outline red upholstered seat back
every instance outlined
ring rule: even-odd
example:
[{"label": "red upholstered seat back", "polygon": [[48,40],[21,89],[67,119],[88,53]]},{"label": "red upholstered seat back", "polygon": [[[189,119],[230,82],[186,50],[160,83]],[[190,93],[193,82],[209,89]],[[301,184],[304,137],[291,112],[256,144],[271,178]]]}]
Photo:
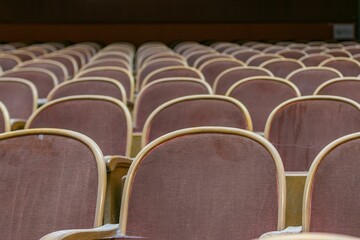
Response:
[{"label": "red upholstered seat back", "polygon": [[91,139],[82,140],[85,136],[79,137],[77,133],[72,132],[65,135],[63,131],[56,130],[51,132],[43,130],[19,131],[3,135],[0,138],[0,227],[2,239],[13,240],[29,240],[38,239],[51,232],[64,229],[91,228],[102,224],[106,178],[106,171],[101,152]]},{"label": "red upholstered seat back", "polygon": [[360,131],[360,107],[357,103],[345,98],[325,96],[317,96],[315,97],[303,97],[291,100],[277,107],[267,121],[267,125],[265,131],[265,135],[278,150],[282,158],[284,165],[286,171],[308,171],[311,164],[317,154],[328,144],[335,139],[347,134]]},{"label": "red upholstered seat back", "polygon": [[360,103],[360,80],[357,78],[340,78],[340,79],[329,81],[325,83],[316,90],[316,95],[331,95],[345,97],[353,100],[359,103]]},{"label": "red upholstered seat back", "polygon": [[[251,239],[259,237],[264,232],[283,228],[284,209],[281,204],[282,194],[284,190],[284,177],[281,161],[270,154],[269,148],[259,143],[264,139],[246,131],[232,130],[216,127],[211,130],[186,130],[175,133],[158,140],[141,152],[129,171],[123,197],[126,203],[122,208],[120,220],[120,231],[126,235],[152,239],[171,239],[175,240],[192,239],[240,239]],[[250,133],[252,137],[245,136]]]}]

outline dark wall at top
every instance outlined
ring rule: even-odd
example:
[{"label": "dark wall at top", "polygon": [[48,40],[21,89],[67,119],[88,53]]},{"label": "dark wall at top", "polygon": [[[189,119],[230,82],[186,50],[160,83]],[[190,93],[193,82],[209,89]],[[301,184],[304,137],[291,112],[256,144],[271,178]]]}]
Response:
[{"label": "dark wall at top", "polygon": [[195,22],[199,23],[216,22],[245,22],[249,23],[270,22],[356,22],[357,6],[357,0],[11,0],[2,0],[0,10],[0,23],[136,23],[165,22],[178,23]]}]

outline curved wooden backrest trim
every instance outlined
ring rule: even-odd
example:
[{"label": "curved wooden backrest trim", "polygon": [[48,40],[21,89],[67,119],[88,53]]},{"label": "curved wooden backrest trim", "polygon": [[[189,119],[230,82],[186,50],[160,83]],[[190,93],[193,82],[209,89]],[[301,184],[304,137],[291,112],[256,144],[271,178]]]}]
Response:
[{"label": "curved wooden backrest trim", "polygon": [[[58,57],[65,58],[71,61],[72,65],[74,69],[74,74],[76,74],[79,70],[76,60],[70,55],[63,53],[58,52],[54,52],[52,53],[40,56],[39,58],[43,59],[47,59],[49,57]],[[52,60],[55,61],[57,60]]]},{"label": "curved wooden backrest trim", "polygon": [[186,96],[177,98],[164,103],[158,107],[151,113],[147,119],[144,124],[141,142],[141,146],[143,147],[147,144],[146,139],[146,134],[151,123],[151,122],[156,115],[164,109],[172,105],[182,102],[194,100],[209,99],[225,101],[229,102],[235,105],[243,112],[248,129],[248,131],[253,131],[253,129],[251,117],[246,107],[239,101],[233,98],[225,96],[217,95],[189,95],[191,96]]},{"label": "curved wooden backrest trim", "polygon": [[[110,102],[120,108],[122,112],[123,112],[126,119],[127,127],[127,141],[126,156],[130,156],[132,141],[132,128],[131,115],[125,104],[114,98],[105,96],[87,95],[81,95],[79,96],[73,96],[56,99],[47,103],[43,105],[34,112],[33,113],[29,118],[25,125],[24,129],[30,129],[30,126],[34,120],[37,116],[39,114],[44,110],[53,105],[64,102],[68,101],[85,100],[97,100]],[[103,117],[106,118],[106,116]]]},{"label": "curved wooden backrest trim", "polygon": [[202,71],[206,66],[211,64],[215,62],[230,62],[237,63],[242,66],[246,66],[247,65],[243,62],[232,57],[230,58],[220,58],[212,59],[208,60],[201,65],[198,69],[201,73]]},{"label": "curved wooden backrest trim", "polygon": [[[28,68],[27,65],[29,65],[35,63],[45,63],[55,65],[59,67],[63,73],[64,74],[64,78],[63,81],[65,81],[68,79],[69,75],[68,71],[64,64],[61,63],[57,61],[49,59],[38,58],[30,61],[23,62],[15,67],[14,69],[23,68]],[[34,66],[30,67],[30,68],[34,68],[32,67]],[[62,80],[58,80],[61,81],[62,83]],[[39,67],[34,67],[37,68]],[[54,75],[56,76],[55,73]],[[47,68],[46,70],[48,70]]]},{"label": "curved wooden backrest trim", "polygon": [[287,80],[291,81],[290,78],[297,74],[297,73],[309,70],[324,70],[329,71],[335,73],[340,77],[344,77],[343,76],[338,70],[328,67],[318,67],[314,66],[316,67],[308,67],[302,68],[295,70],[289,74],[286,78]]},{"label": "curved wooden backrest trim", "polygon": [[334,83],[340,82],[343,81],[360,81],[360,79],[357,77],[341,77],[333,79],[332,79],[325,82],[318,86],[315,90],[313,94],[314,95],[323,95],[318,93],[324,88]]},{"label": "curved wooden backrest trim", "polygon": [[219,74],[215,79],[214,81],[213,88],[215,93],[218,86],[220,79],[225,75],[230,72],[238,70],[243,70],[241,69],[247,70],[245,69],[253,70],[257,70],[266,72],[269,76],[274,77],[273,73],[267,69],[253,66],[243,66],[239,67],[235,67],[227,69]]},{"label": "curved wooden backrest trim", "polygon": [[[48,102],[53,100],[53,96],[56,92],[56,91],[64,86],[75,84],[78,82],[87,81],[101,81],[110,83],[114,85],[118,88],[121,93],[122,97],[121,101],[125,103],[127,102],[126,94],[125,90],[121,83],[111,78],[105,77],[84,77],[80,78],[72,79],[71,81],[67,81],[60,84],[54,87],[49,93],[47,97]],[[1,77],[0,79],[1,81]]]},{"label": "curved wooden backrest trim", "polygon": [[360,63],[352,58],[340,57],[332,57],[334,58],[324,60],[324,61],[319,64],[319,66],[323,66],[328,63],[334,61],[346,61],[351,62],[355,64],[360,68]]},{"label": "curved wooden backrest trim", "polygon": [[225,95],[225,96],[229,96],[234,90],[236,88],[240,85],[246,83],[250,81],[261,80],[272,81],[281,83],[286,85],[293,89],[297,96],[298,97],[302,96],[299,90],[296,86],[296,85],[289,81],[288,80],[276,77],[257,76],[254,77],[251,77],[245,78],[233,84],[228,90]]},{"label": "curved wooden backrest trim", "polygon": [[193,128],[184,129],[172,132],[158,138],[150,143],[140,151],[140,152],[136,157],[128,172],[122,196],[122,203],[120,213],[119,227],[121,233],[126,234],[130,190],[137,170],[143,158],[156,147],[163,143],[175,138],[190,134],[213,133],[233,134],[247,137],[259,143],[266,148],[273,158],[277,169],[278,177],[278,194],[279,198],[278,205],[278,230],[284,229],[285,225],[286,192],[285,173],[281,158],[279,154],[272,144],[262,137],[249,131],[234,128],[220,127],[199,127]]},{"label": "curved wooden backrest trim", "polygon": [[265,62],[260,65],[259,67],[263,67],[269,64],[277,62],[293,62],[298,64],[303,68],[307,67],[301,62],[301,61],[293,59],[286,58],[283,58],[279,59],[272,59]]},{"label": "curved wooden backrest trim", "polygon": [[27,68],[18,68],[9,70],[4,72],[3,75],[5,75],[9,73],[24,72],[39,72],[44,73],[50,76],[54,84],[54,86],[58,85],[58,80],[54,73],[46,69],[38,68],[30,67],[32,68],[25,67]]},{"label": "curved wooden backrest trim", "polygon": [[252,61],[255,59],[259,58],[260,57],[264,57],[266,56],[273,57],[277,59],[284,59],[286,58],[278,54],[274,53],[261,53],[256,55],[250,57],[250,58],[244,63],[248,66],[251,62]]},{"label": "curved wooden backrest trim", "polygon": [[306,180],[305,185],[303,199],[302,219],[303,231],[305,232],[309,232],[310,228],[311,212],[311,206],[312,190],[314,182],[315,175],[319,166],[324,158],[334,149],[338,146],[349,141],[360,138],[360,133],[358,132],[359,133],[355,133],[347,135],[337,139],[329,144],[317,155],[315,159],[312,163],[309,170]]}]

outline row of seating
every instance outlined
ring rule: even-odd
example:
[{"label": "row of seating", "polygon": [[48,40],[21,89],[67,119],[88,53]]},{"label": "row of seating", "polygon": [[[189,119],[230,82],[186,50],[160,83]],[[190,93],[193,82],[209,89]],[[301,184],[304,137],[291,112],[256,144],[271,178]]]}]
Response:
[{"label": "row of seating", "polygon": [[[197,239],[205,237],[211,239],[254,239],[266,232],[285,229],[286,189],[285,174],[280,155],[270,143],[260,136],[248,131],[233,128],[215,127],[201,127],[182,130],[170,133],[154,141],[145,147],[132,164],[125,182],[119,224],[102,226],[103,222],[106,187],[106,170],[101,151],[91,139],[79,133],[57,129],[37,129],[17,131],[0,135],[0,145],[2,158],[0,172],[2,191],[0,195],[1,222],[0,227],[4,239],[38,239],[47,233],[62,229],[41,239],[118,239],[139,238],[162,239]],[[326,146],[315,158],[306,181],[303,214],[303,232],[330,232],[356,236],[360,236],[356,212],[359,207],[357,187],[359,182],[358,167],[358,150],[360,134],[356,133],[338,139]],[[83,230],[64,230],[78,228]]]}]

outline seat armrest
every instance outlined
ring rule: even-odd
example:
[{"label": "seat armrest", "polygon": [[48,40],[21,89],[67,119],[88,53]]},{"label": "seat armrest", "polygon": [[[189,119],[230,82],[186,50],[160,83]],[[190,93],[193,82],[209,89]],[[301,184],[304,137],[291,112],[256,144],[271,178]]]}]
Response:
[{"label": "seat armrest", "polygon": [[290,226],[285,229],[280,231],[274,231],[265,233],[262,235],[261,235],[259,239],[266,239],[268,237],[281,235],[290,234],[298,234],[302,232],[302,226]]},{"label": "seat armrest", "polygon": [[108,239],[113,237],[113,236],[119,239],[129,239],[124,236],[122,236],[119,232],[119,225],[117,224],[107,224],[100,227],[91,229],[83,229],[65,230],[54,232],[46,235],[39,240],[77,240]]},{"label": "seat armrest", "polygon": [[121,167],[121,168],[125,167],[129,168],[131,164],[133,161],[133,159],[129,157],[117,155],[113,156],[105,156],[104,158],[107,168],[107,170],[111,172],[115,170],[117,168]]},{"label": "seat armrest", "polygon": [[12,131],[24,129],[26,122],[26,120],[24,119],[10,119],[10,123],[11,129]]}]

